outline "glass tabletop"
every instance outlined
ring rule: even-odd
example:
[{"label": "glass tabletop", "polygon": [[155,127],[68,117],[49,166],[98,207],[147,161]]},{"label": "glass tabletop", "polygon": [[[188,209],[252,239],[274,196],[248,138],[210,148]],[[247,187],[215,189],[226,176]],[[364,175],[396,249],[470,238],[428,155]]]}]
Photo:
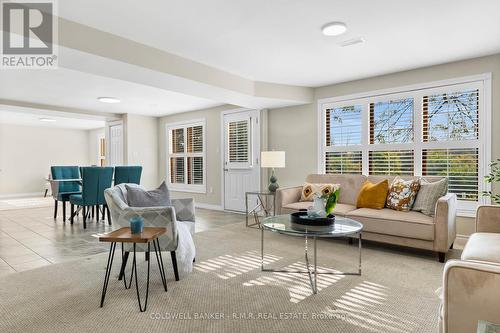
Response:
[{"label": "glass tabletop", "polygon": [[336,216],[333,224],[325,226],[312,226],[295,223],[290,220],[290,215],[280,215],[276,216],[271,216],[264,219],[262,225],[264,229],[280,233],[295,235],[325,237],[341,237],[356,234],[362,231],[363,227],[361,223],[351,219],[339,216]]}]

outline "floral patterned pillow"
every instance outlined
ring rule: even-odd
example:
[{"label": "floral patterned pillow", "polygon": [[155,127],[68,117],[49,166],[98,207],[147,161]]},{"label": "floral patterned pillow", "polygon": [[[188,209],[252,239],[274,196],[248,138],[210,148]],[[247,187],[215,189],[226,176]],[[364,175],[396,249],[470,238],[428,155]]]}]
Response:
[{"label": "floral patterned pillow", "polygon": [[410,211],[413,205],[418,192],[420,187],[420,179],[404,180],[400,177],[396,177],[391,184],[387,198],[386,207],[392,209],[400,211]]},{"label": "floral patterned pillow", "polygon": [[336,191],[341,186],[338,184],[329,184],[309,183],[305,183],[302,189],[300,201],[313,201],[314,195],[316,194],[320,196]]}]

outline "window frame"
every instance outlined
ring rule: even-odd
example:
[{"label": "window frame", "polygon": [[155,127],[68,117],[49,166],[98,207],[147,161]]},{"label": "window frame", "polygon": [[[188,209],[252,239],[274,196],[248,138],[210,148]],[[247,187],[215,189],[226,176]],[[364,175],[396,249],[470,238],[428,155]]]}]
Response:
[{"label": "window frame", "polygon": [[[478,202],[464,201],[458,200],[458,216],[475,217],[475,210],[479,204],[490,204],[490,199],[481,195],[481,191],[488,191],[492,186],[484,181],[484,176],[489,173],[489,162],[491,158],[491,72],[477,75],[398,87],[355,94],[321,99],[318,100],[317,118],[318,122],[318,146],[317,167],[318,173],[325,173],[325,153],[330,151],[335,152],[362,151],[362,175],[369,175],[369,151],[392,150],[414,150],[414,176],[422,176],[422,151],[426,149],[478,148],[479,152],[478,161],[479,165],[478,170],[479,198]],[[452,90],[458,91],[472,88],[479,90],[479,138],[475,140],[428,142],[423,142],[423,118],[422,105],[424,96],[448,92]],[[414,106],[413,119],[413,142],[407,143],[385,144],[370,144],[370,115],[369,104],[378,102],[412,97]],[[336,108],[351,105],[362,105],[361,145],[331,146],[326,146],[326,109]]]},{"label": "window frame", "polygon": [[[207,156],[206,151],[207,144],[206,143],[206,121],[205,117],[200,119],[197,119],[165,124],[166,138],[166,181],[170,190],[181,192],[206,193],[206,186],[207,182],[206,177],[207,174],[206,169],[207,165],[206,156]],[[188,157],[203,157],[203,184],[188,184]],[[200,153],[186,152],[187,144],[187,128],[201,126],[202,128],[202,152]],[[184,158],[184,183],[171,183],[171,176],[170,159],[173,157],[177,157]],[[184,141],[184,152],[180,153],[173,153],[172,139],[171,132],[176,129],[183,129]]]}]

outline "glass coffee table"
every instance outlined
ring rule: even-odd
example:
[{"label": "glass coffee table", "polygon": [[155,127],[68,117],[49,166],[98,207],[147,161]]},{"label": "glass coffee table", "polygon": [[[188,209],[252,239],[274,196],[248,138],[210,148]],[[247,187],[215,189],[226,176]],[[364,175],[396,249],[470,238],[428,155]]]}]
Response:
[{"label": "glass coffee table", "polygon": [[[261,271],[266,272],[303,273],[308,274],[313,293],[317,295],[317,274],[348,275],[361,275],[361,264],[362,234],[363,226],[361,223],[348,218],[336,216],[335,222],[331,225],[325,226],[311,226],[295,223],[290,220],[290,215],[279,215],[265,218],[261,225]],[[296,270],[272,269],[264,267],[264,230],[266,230],[282,234],[305,237],[305,258],[307,270]],[[359,259],[358,272],[317,272],[317,247],[316,242],[317,238],[351,237],[356,235],[358,239]],[[308,242],[311,237],[313,241],[313,250],[314,254],[313,269],[310,267],[308,255]]]}]

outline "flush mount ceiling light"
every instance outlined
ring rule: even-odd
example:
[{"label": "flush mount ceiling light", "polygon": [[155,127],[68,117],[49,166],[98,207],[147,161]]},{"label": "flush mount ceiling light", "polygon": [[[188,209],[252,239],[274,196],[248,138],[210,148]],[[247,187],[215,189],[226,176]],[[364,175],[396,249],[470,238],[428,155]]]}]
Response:
[{"label": "flush mount ceiling light", "polygon": [[44,122],[56,122],[56,120],[51,118],[39,118],[39,121]]},{"label": "flush mount ceiling light", "polygon": [[120,103],[120,100],[116,98],[112,97],[99,97],[97,98],[100,102],[107,103]]},{"label": "flush mount ceiling light", "polygon": [[347,31],[347,27],[345,23],[341,22],[332,22],[327,24],[322,27],[322,31],[325,36],[338,36],[346,32]]}]

